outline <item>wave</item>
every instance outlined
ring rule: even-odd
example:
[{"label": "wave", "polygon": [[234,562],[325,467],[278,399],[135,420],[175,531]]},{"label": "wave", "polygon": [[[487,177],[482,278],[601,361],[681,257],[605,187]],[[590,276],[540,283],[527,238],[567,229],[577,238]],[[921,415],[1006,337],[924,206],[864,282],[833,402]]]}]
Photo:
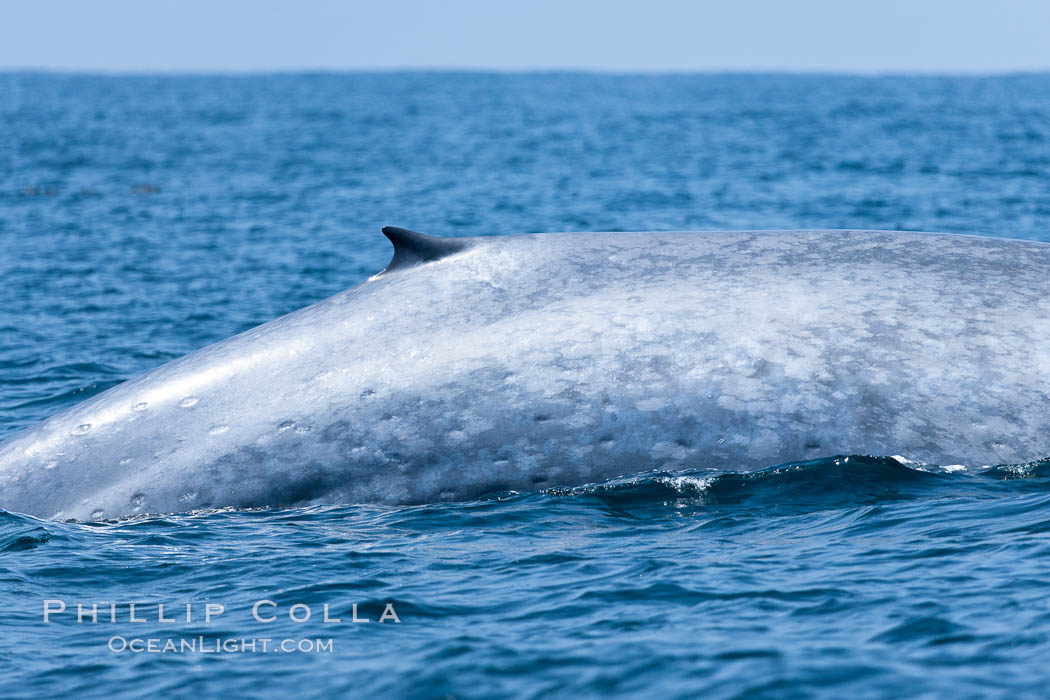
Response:
[{"label": "wave", "polygon": [[[143,514],[101,522],[76,523],[85,527],[105,527],[105,523],[129,527],[141,522],[157,524],[187,519],[268,518],[338,519],[351,512],[358,517],[365,510],[397,518],[423,514],[428,518],[440,517],[440,512],[475,512],[479,509],[498,518],[512,517],[513,507],[537,500],[578,501],[598,500],[611,507],[643,506],[704,507],[730,506],[814,509],[862,506],[884,502],[953,496],[1000,496],[1026,491],[1050,491],[1050,458],[1026,463],[974,468],[920,464],[898,456],[841,455],[813,460],[780,464],[753,471],[733,472],[710,469],[693,469],[675,472],[656,470],[578,486],[549,488],[534,492],[510,491],[490,494],[472,501],[406,505],[334,504],[299,507],[268,507],[204,509],[178,514]],[[22,531],[12,537],[10,531],[35,530],[50,522],[0,509],[0,530],[9,534],[0,538],[0,552],[47,543],[33,535],[22,541]]]},{"label": "wave", "polygon": [[989,492],[1015,488],[1003,483],[1025,479],[1025,486],[1042,489],[1050,484],[1050,459],[1025,463],[973,469],[955,465],[942,466],[920,464],[898,456],[841,455],[808,461],[787,463],[749,472],[730,473],[695,470],[676,472],[657,471],[575,487],[546,489],[545,494],[561,497],[596,497],[613,504],[673,501],[707,506],[728,505],[783,505],[832,507],[869,504],[883,501],[918,498],[931,494]]}]

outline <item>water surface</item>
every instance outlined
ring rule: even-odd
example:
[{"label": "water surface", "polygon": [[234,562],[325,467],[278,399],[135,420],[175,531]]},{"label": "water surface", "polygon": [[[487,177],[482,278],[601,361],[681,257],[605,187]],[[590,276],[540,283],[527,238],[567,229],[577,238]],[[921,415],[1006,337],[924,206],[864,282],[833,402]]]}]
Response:
[{"label": "water surface", "polygon": [[[196,513],[97,524],[57,523],[0,512],[0,688],[4,696],[76,695],[357,693],[417,696],[592,695],[614,692],[644,696],[1042,694],[1050,648],[1050,470],[1045,463],[968,474],[930,471],[886,457],[828,455],[826,459],[739,475],[662,473],[655,464],[611,483],[528,494],[496,494],[474,502],[393,508],[334,504],[324,508]],[[359,283],[385,265],[391,253],[378,228],[389,223],[440,235],[497,235],[558,230],[865,228],[931,230],[1050,240],[1050,77],[611,76],[392,73],[231,77],[115,77],[0,73],[0,439],[148,368]],[[142,653],[108,650],[113,639],[332,639],[330,652]],[[194,618],[160,623],[156,605],[181,610],[189,602]],[[76,622],[75,603],[99,604],[101,623]],[[258,600],[273,601],[274,622],[257,623],[250,611]],[[69,609],[43,624],[43,600],[63,600]],[[201,619],[208,602],[226,607],[209,625]],[[309,606],[310,621],[289,620],[292,605]],[[376,621],[389,603],[401,621]],[[147,622],[129,622],[131,601]],[[321,622],[323,605],[342,623]]]}]

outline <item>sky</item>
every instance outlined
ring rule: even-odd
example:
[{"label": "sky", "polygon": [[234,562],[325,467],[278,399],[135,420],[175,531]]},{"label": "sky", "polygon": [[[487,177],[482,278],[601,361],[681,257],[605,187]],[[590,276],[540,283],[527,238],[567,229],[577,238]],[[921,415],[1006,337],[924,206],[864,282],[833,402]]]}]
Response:
[{"label": "sky", "polygon": [[327,0],[46,0],[9,0],[0,5],[0,69],[40,69],[116,72],[254,72],[310,70],[395,69],[583,70],[629,72],[773,70],[786,71],[973,73],[1050,70],[1050,0],[651,0],[628,2],[617,0],[365,0],[338,2]]}]

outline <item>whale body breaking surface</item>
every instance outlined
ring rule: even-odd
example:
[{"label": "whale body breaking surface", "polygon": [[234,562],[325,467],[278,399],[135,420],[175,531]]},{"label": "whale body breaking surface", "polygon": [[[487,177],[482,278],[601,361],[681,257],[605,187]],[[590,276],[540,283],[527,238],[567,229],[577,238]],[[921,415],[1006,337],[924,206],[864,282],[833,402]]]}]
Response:
[{"label": "whale body breaking surface", "polygon": [[330,503],[413,503],[468,499],[492,492],[578,485],[653,469],[712,468],[733,471],[840,454],[902,455],[925,464],[987,465],[1020,463],[1050,456],[1050,244],[973,236],[872,231],[799,231],[580,233],[441,239],[387,227],[396,252],[389,267],[361,285],[154,369],[59,413],[0,446],[0,508],[42,517],[89,519],[223,507],[285,506]]}]

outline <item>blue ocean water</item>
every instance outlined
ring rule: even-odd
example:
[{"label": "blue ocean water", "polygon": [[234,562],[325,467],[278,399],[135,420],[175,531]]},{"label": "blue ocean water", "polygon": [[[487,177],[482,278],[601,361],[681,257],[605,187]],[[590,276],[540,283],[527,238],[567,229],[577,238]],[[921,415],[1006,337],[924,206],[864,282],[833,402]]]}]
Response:
[{"label": "blue ocean water", "polygon": [[[1043,695],[1050,678],[1050,462],[969,474],[933,473],[888,457],[828,455],[826,459],[735,475],[667,474],[641,464],[638,475],[578,488],[498,494],[474,502],[398,507],[347,505],[299,509],[206,512],[91,524],[50,522],[0,511],[0,692],[4,697],[319,694],[482,697],[623,694],[641,696]],[[501,235],[536,231],[849,227],[945,231],[1050,240],[1050,75],[963,78],[740,75],[650,76],[411,73],[248,76],[85,76],[14,73],[0,78],[0,439],[146,369],[356,284],[386,265],[391,251],[378,229],[387,223],[441,235]],[[228,650],[227,640],[255,640],[255,651]],[[77,621],[76,604],[98,613]],[[158,651],[134,651],[154,638]]]}]

